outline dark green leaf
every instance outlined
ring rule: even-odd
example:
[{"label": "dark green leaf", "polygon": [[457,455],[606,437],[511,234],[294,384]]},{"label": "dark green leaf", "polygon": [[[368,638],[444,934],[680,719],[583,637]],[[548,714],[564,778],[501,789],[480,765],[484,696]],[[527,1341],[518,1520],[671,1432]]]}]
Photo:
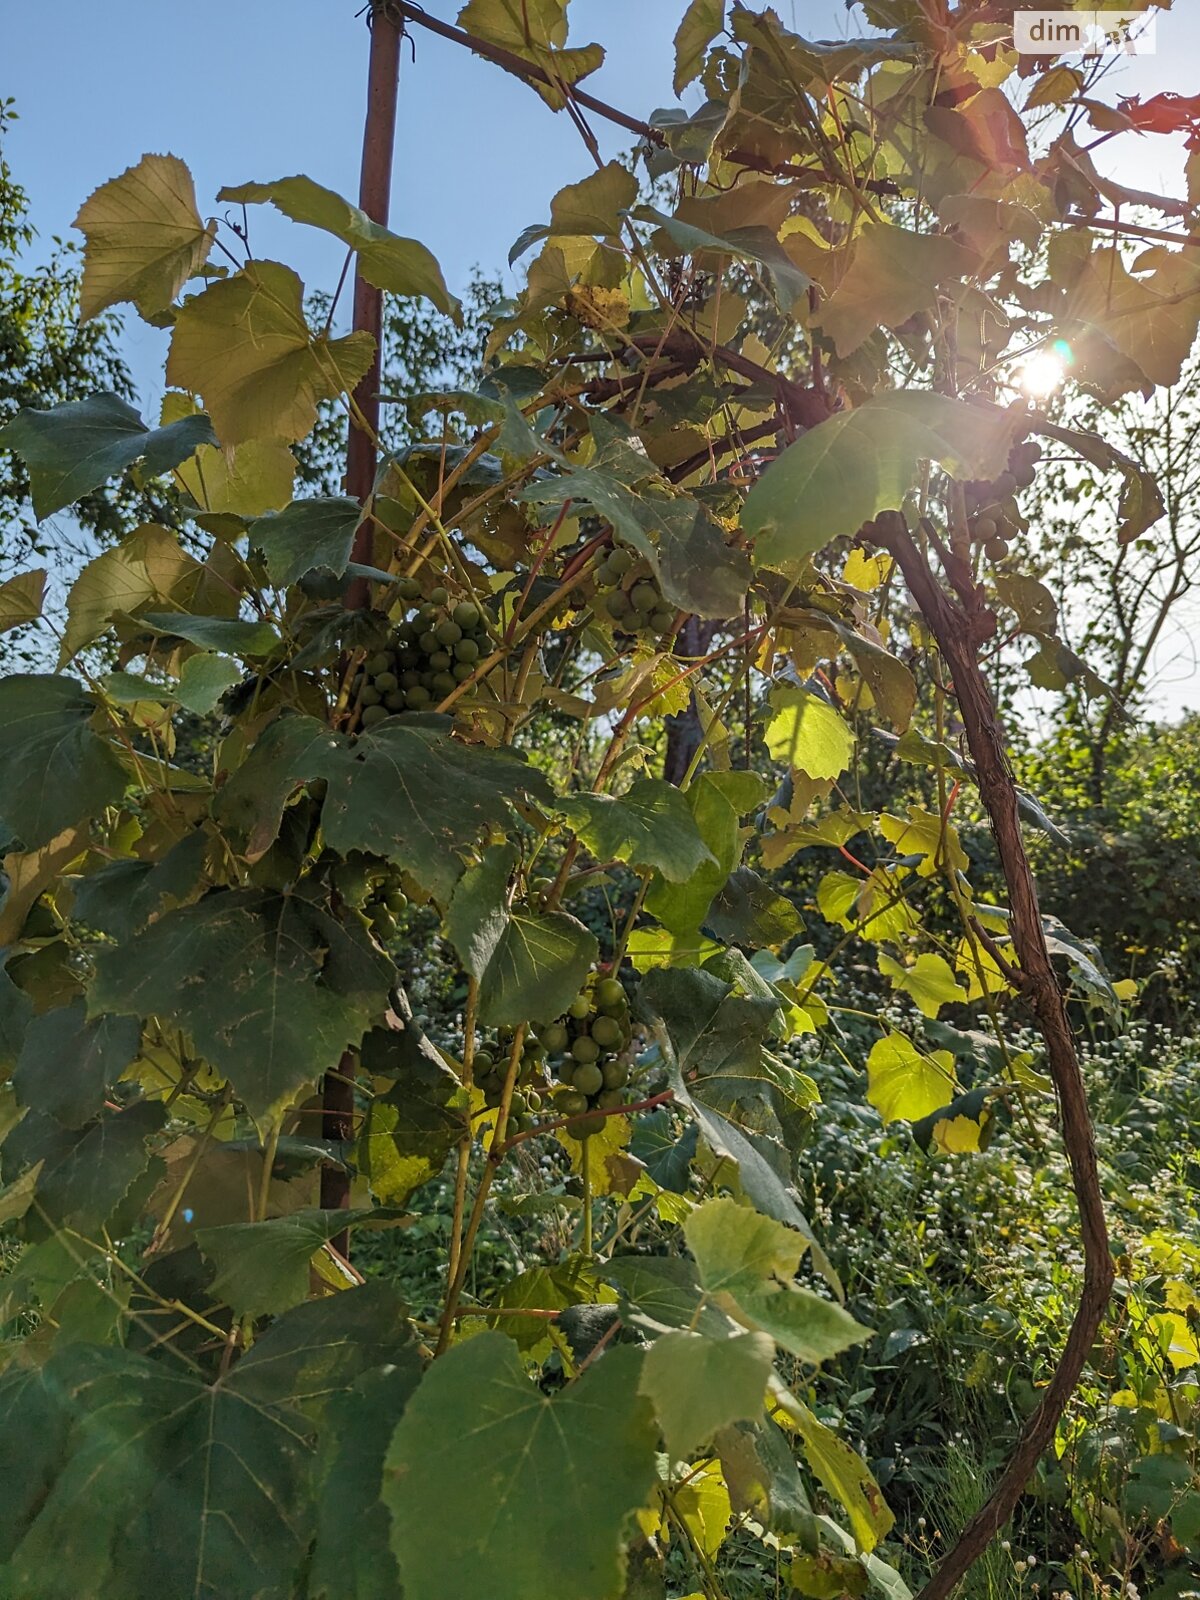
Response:
[{"label": "dark green leaf", "polygon": [[[522,1600],[561,1594],[576,1600],[608,1600],[621,1589],[626,1525],[655,1482],[656,1431],[648,1402],[638,1394],[641,1354],[629,1348],[613,1349],[552,1400],[530,1381],[514,1344],[502,1334],[488,1332],[455,1346],[431,1368],[405,1409],[385,1460],[383,1497],[392,1514],[392,1540],[406,1600],[442,1600],[461,1591],[463,1571],[487,1574],[488,1600]],[[459,1523],[453,1541],[445,1538],[445,1508],[456,1503],[467,1483],[488,1513]]]},{"label": "dark green leaf", "polygon": [[0,819],[28,852],[40,848],[82,818],[98,814],[122,797],[128,780],[113,746],[94,732],[90,724],[97,705],[73,677],[16,674],[0,682]]},{"label": "dark green leaf", "polygon": [[194,1238],[202,1254],[216,1270],[211,1289],[239,1316],[255,1318],[268,1314],[276,1315],[302,1304],[310,1293],[309,1265],[315,1253],[341,1231],[378,1214],[367,1208],[346,1210],[307,1209],[263,1221],[196,1229]]},{"label": "dark green leaf", "polygon": [[687,881],[702,865],[715,864],[715,858],[702,837],[684,795],[673,785],[655,777],[638,779],[622,797],[601,794],[576,794],[561,800],[558,805],[573,830],[600,862],[614,858],[628,862],[636,868],[656,869],[671,882]]},{"label": "dark green leaf", "polygon": [[328,568],[339,576],[344,573],[351,553],[355,531],[362,517],[362,510],[357,501],[344,497],[323,497],[294,501],[281,511],[269,513],[252,521],[248,530],[251,544],[263,550],[271,581],[282,588],[292,584],[312,568]]},{"label": "dark green leaf", "polygon": [[279,635],[269,623],[247,621],[235,618],[190,616],[184,613],[154,613],[140,619],[151,628],[171,636],[182,638],[205,649],[247,657],[269,655],[280,643]]},{"label": "dark green leaf", "polygon": [[86,1020],[86,1003],[81,997],[70,1005],[53,1010],[34,1019],[28,1029],[12,1081],[22,1105],[55,1118],[68,1128],[79,1128],[100,1111],[106,1090],[135,1058],[140,1042],[140,1026],[134,1018],[107,1016]]},{"label": "dark green leaf", "polygon": [[189,1034],[199,1052],[232,1084],[255,1118],[263,1117],[335,1062],[344,1050],[358,1044],[367,1028],[384,1011],[395,970],[358,927],[336,921],[324,908],[295,896],[242,890],[213,892],[195,904],[169,913],[120,948],[99,953],[92,1009],[168,1019]]},{"label": "dark green leaf", "polygon": [[343,854],[358,850],[380,855],[411,871],[421,884],[444,904],[462,871],[461,851],[489,827],[507,829],[512,823],[511,807],[524,792],[547,804],[551,796],[544,776],[510,753],[466,746],[451,737],[452,723],[447,717],[409,715],[389,719],[353,742],[309,717],[282,717],[270,725],[240,769],[221,792],[216,808],[219,819],[245,839],[249,855],[260,855],[276,836],[284,804],[300,784],[322,778],[329,784],[321,815],[326,845]]},{"label": "dark green leaf", "polygon": [[721,941],[754,948],[777,947],[803,930],[803,922],[793,903],[781,895],[764,879],[751,869],[742,867],[732,873],[711,904],[705,918],[705,928]]},{"label": "dark green leaf", "polygon": [[148,474],[164,473],[188,458],[199,445],[216,443],[209,419],[201,412],[151,431],[128,403],[112,393],[103,393],[45,410],[24,409],[0,430],[0,444],[22,456],[28,467],[35,514],[39,521],[76,501],[141,458]]}]

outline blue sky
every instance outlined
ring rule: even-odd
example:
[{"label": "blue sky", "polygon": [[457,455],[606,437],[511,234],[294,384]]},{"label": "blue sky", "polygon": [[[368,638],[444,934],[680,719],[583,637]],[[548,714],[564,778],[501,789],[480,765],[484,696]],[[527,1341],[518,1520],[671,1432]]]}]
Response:
[{"label": "blue sky", "polygon": [[[31,197],[33,221],[44,239],[65,234],[86,194],[149,152],[173,152],[192,167],[202,211],[223,185],[302,172],[352,198],[356,196],[368,38],[355,0],[207,0],[202,10],[164,0],[63,0],[21,7],[9,0],[4,18],[5,66],[0,93],[14,95],[20,116],[9,137],[9,162]],[[406,46],[402,72],[391,226],[424,241],[440,259],[452,287],[461,287],[475,263],[494,273],[504,268],[510,244],[527,224],[547,218],[550,196],[590,168],[577,132],[521,82],[449,43],[414,28],[416,62]],[[671,102],[672,38],[683,0],[572,0],[572,40],[602,42],[608,59],[587,86],[637,116]],[[1120,92],[1192,89],[1200,56],[1200,15],[1164,16],[1157,57],[1121,69]],[[287,260],[312,287],[332,287],[342,264],[343,249],[312,230],[293,226],[265,207],[253,212],[255,252]],[[1105,147],[1104,162],[1114,175],[1145,188],[1180,186],[1180,152],[1168,141],[1124,137]],[[774,0],[784,21],[811,37],[842,37],[858,28],[840,0]],[[126,350],[147,403],[158,399],[164,339],[131,318]],[[595,129],[606,156],[628,147],[631,136],[598,120]],[[453,21],[456,0],[428,0],[431,12]]]},{"label": "blue sky", "polygon": [[[192,167],[202,211],[211,207],[220,186],[302,172],[352,198],[356,197],[368,39],[358,0],[208,0],[200,10],[171,0],[46,0],[34,6],[2,0],[4,51],[0,95],[15,96],[20,117],[6,143],[14,174],[27,190],[43,249],[54,234],[67,235],[80,204],[93,189],[149,152],[173,152]],[[434,249],[453,288],[461,288],[474,265],[500,273],[512,242],[527,224],[546,219],[552,194],[590,169],[576,130],[519,81],[450,44],[415,28],[416,62],[404,49],[391,225]],[[572,0],[572,40],[603,43],[608,59],[587,87],[637,116],[671,102],[672,37],[684,0]],[[1200,60],[1200,10],[1192,0],[1176,0],[1177,10],[1160,18],[1157,55],[1111,72],[1104,99],[1120,93],[1194,92]],[[254,208],[255,253],[285,259],[313,287],[332,288],[343,261],[342,247],[263,208]],[[1183,156],[1177,141],[1122,136],[1096,154],[1104,169],[1124,183],[1161,192],[1180,192]],[[124,346],[148,415],[156,412],[166,340],[130,315]],[[810,37],[841,37],[858,29],[840,0],[773,0],[784,22]],[[1164,710],[1200,700],[1196,666],[1185,628],[1160,651]],[[630,135],[597,121],[595,131],[606,156],[629,147]],[[453,21],[458,0],[426,0],[433,14]]]}]

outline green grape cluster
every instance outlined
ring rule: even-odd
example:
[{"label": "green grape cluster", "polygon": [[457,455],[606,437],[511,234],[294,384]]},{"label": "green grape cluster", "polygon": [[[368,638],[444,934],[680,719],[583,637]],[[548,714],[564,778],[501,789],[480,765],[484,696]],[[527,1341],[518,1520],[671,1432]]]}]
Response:
[{"label": "green grape cluster", "polygon": [[[629,1049],[632,1037],[628,1000],[622,983],[613,976],[597,978],[577,996],[562,1019],[540,1029],[539,1042],[549,1059],[560,1086],[553,1093],[553,1104],[560,1115],[585,1117],[589,1112],[611,1110],[623,1104],[630,1073]],[[572,1131],[583,1137],[596,1129],[584,1123]]]},{"label": "green grape cluster", "polygon": [[661,638],[671,634],[675,627],[676,613],[664,596],[648,564],[623,547],[615,544],[596,570],[594,612],[611,622],[617,632],[629,635],[648,634]]},{"label": "green grape cluster", "polygon": [[1006,470],[993,482],[974,481],[964,485],[968,515],[968,529],[972,539],[983,546],[984,553],[990,562],[999,562],[1007,556],[1013,534],[1025,525],[1015,498],[1017,491],[1030,487],[1035,480],[1037,463],[1041,457],[1041,449],[1035,441],[1024,441],[1015,445],[1010,454]]},{"label": "green grape cluster", "polygon": [[399,919],[408,906],[408,900],[402,886],[400,869],[382,859],[355,852],[336,865],[331,873],[333,885],[344,903],[362,912],[378,942],[384,946],[395,940],[399,933]]},{"label": "green grape cluster", "polygon": [[[361,725],[368,729],[393,714],[431,709],[474,673],[478,663],[492,649],[488,624],[481,606],[467,599],[452,605],[445,587],[436,587],[417,607],[414,613],[396,626],[387,647],[369,656],[353,679],[352,696],[360,710]],[[420,588],[413,579],[404,579],[399,588],[403,598],[411,602],[420,598]]]},{"label": "green grape cluster", "polygon": [[[537,1038],[527,1033],[523,1039],[518,1060],[518,1074],[510,1104],[508,1127],[510,1132],[529,1131],[543,1106],[543,1093],[547,1087],[545,1076],[545,1048]],[[485,1044],[476,1050],[473,1062],[474,1081],[483,1094],[486,1106],[493,1110],[500,1105],[513,1048],[515,1031],[511,1029],[500,1029],[493,1048]]]}]

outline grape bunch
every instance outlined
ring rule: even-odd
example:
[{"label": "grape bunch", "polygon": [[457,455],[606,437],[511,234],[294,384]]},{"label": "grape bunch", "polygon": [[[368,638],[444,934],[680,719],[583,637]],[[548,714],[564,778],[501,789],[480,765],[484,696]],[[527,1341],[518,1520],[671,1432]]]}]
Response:
[{"label": "grape bunch", "polygon": [[399,918],[408,907],[408,900],[402,886],[400,870],[387,861],[355,851],[332,869],[332,881],[343,903],[361,911],[377,941],[384,946],[395,940],[399,932]]},{"label": "grape bunch", "polygon": [[622,546],[614,545],[596,570],[594,612],[612,622],[616,632],[628,635],[647,634],[662,638],[671,634],[675,627],[676,613],[664,596],[647,563]]},{"label": "grape bunch", "polygon": [[[446,588],[437,586],[412,614],[394,628],[389,645],[368,657],[352,681],[352,691],[364,728],[372,727],[390,715],[431,709],[474,673],[478,663],[491,649],[488,621],[479,605],[467,600],[451,605]],[[409,602],[419,598],[420,590],[414,579],[404,579],[399,592]]]},{"label": "grape bunch", "polygon": [[[528,1131],[543,1106],[543,1092],[547,1087],[545,1076],[545,1048],[536,1037],[527,1033],[522,1042],[516,1083],[510,1104],[508,1130],[513,1133]],[[486,1107],[494,1109],[500,1106],[516,1033],[511,1029],[500,1029],[494,1047],[482,1046],[476,1050],[473,1062],[474,1081],[483,1094]]]},{"label": "grape bunch", "polygon": [[973,481],[965,485],[969,532],[972,539],[981,545],[988,560],[997,563],[1007,556],[1012,535],[1025,525],[1015,498],[1016,492],[1031,486],[1036,476],[1036,464],[1041,457],[1041,450],[1035,441],[1017,443],[1010,453],[1007,468],[994,482]]},{"label": "grape bunch", "polygon": [[[609,1111],[624,1103],[624,1092],[630,1076],[629,1048],[632,1036],[627,995],[619,979],[611,977],[596,978],[572,1003],[564,1017],[540,1030],[539,1040],[560,1083],[553,1096],[554,1107],[562,1115],[584,1117],[589,1111]],[[580,1137],[593,1130],[582,1124]]]}]

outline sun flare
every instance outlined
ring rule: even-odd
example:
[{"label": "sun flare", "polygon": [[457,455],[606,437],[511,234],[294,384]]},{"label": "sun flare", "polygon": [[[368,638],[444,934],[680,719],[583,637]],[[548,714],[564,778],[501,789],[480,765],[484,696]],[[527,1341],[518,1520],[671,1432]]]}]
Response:
[{"label": "sun flare", "polygon": [[1045,349],[1033,353],[1017,374],[1017,384],[1026,395],[1035,400],[1046,400],[1059,389],[1067,377],[1067,359],[1056,349]]}]

